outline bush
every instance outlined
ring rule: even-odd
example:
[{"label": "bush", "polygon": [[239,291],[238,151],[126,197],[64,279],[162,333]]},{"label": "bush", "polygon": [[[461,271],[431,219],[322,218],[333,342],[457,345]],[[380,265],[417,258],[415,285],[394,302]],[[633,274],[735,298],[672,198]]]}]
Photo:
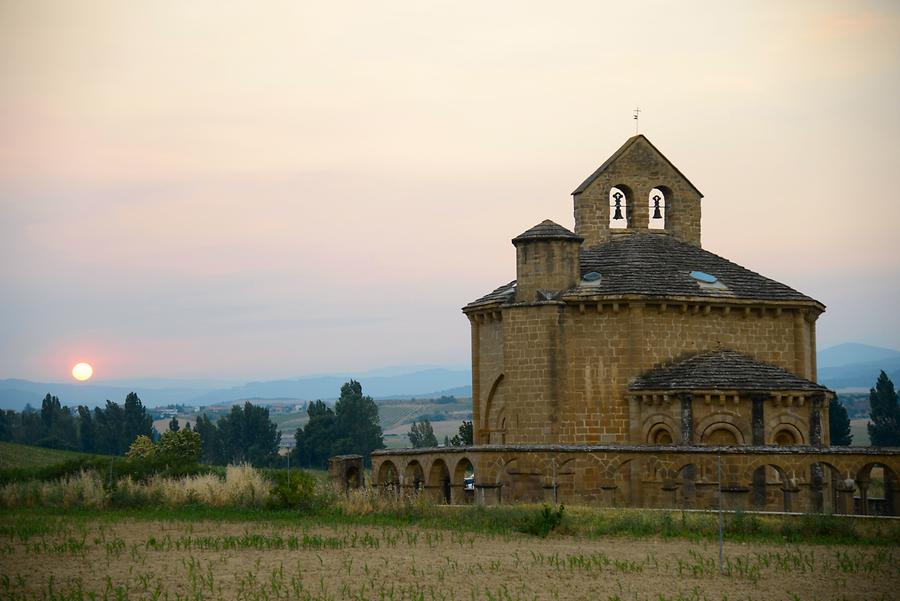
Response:
[{"label": "bush", "polygon": [[177,431],[166,431],[156,444],[156,453],[161,459],[174,465],[185,466],[198,464],[201,454],[201,439],[198,433],[186,429]]},{"label": "bush", "polygon": [[517,530],[524,533],[542,537],[546,537],[550,532],[558,527],[562,522],[564,511],[564,506],[562,505],[555,509],[548,505],[543,505],[539,512],[533,513],[527,516]]},{"label": "bush", "polygon": [[150,437],[144,435],[140,435],[132,442],[126,455],[130,459],[135,459],[139,460],[152,458],[156,453],[156,447]]},{"label": "bush", "polygon": [[321,500],[316,493],[316,481],[312,476],[299,470],[284,472],[277,472],[271,475],[274,483],[269,499],[268,506],[275,509],[299,509],[305,511],[311,511],[321,507]]}]

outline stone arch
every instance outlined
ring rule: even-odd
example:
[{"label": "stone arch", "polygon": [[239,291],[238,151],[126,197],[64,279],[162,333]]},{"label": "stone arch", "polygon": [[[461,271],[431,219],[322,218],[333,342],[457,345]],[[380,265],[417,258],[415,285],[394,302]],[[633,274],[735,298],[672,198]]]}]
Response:
[{"label": "stone arch", "polygon": [[717,446],[728,446],[741,445],[745,444],[743,434],[734,424],[727,422],[713,422],[702,430],[700,439],[702,444]]},{"label": "stone arch", "polygon": [[416,492],[420,491],[424,487],[425,483],[424,470],[418,460],[415,459],[408,462],[404,471],[404,475],[402,484]]},{"label": "stone arch", "polygon": [[[492,411],[499,413],[503,410],[502,401],[497,408],[496,401],[498,390],[504,379],[504,374],[500,373],[494,380],[491,385],[482,416],[482,429],[493,430],[498,422],[492,421]],[[493,418],[498,419],[499,415]]]},{"label": "stone arch", "polygon": [[792,424],[788,423],[780,423],[772,429],[770,444],[782,446],[800,445],[804,443],[804,438],[801,430]]},{"label": "stone arch", "polygon": [[[647,417],[644,421],[642,429],[641,441],[650,444],[672,444],[677,440],[676,435],[678,429],[673,418],[669,415],[662,413],[655,413]],[[662,442],[655,439],[662,433],[668,433],[668,442]]]},{"label": "stone arch", "polygon": [[792,433],[797,441],[795,444],[807,444],[807,438],[803,433],[809,431],[809,427],[807,421],[797,416],[785,413],[780,413],[777,415],[773,416],[767,420],[765,425],[766,443],[772,445],[777,444],[775,441],[775,436],[777,432],[787,429]]},{"label": "stone arch", "polygon": [[745,429],[749,427],[749,420],[730,411],[719,411],[705,417],[697,423],[696,430],[700,435],[699,441],[703,444],[709,444],[704,437],[704,434],[714,432],[718,427],[729,431],[737,442],[735,444],[742,445],[751,438],[749,431]]},{"label": "stone arch", "polygon": [[[750,501],[752,506],[761,509],[770,508],[780,511],[792,511],[794,494],[799,491],[796,480],[788,475],[787,470],[781,465],[765,460],[759,460],[751,463],[748,467],[751,473]],[[779,492],[773,492],[776,487]],[[780,491],[780,498],[776,496]]]},{"label": "stone arch", "polygon": [[440,502],[449,504],[451,501],[451,481],[449,469],[446,463],[443,459],[439,458],[432,461],[427,478],[426,487],[435,491],[435,498]]},{"label": "stone arch", "polygon": [[394,463],[389,460],[385,460],[380,464],[376,478],[376,484],[379,486],[395,486],[399,484],[399,478],[398,471]]},{"label": "stone arch", "polygon": [[659,185],[650,190],[648,197],[649,209],[648,229],[655,230],[667,230],[669,223],[668,214],[672,201],[673,195],[672,190],[668,187],[663,185]]},{"label": "stone arch", "polygon": [[845,483],[849,476],[845,476],[840,468],[833,463],[825,460],[820,459],[811,461],[808,465],[809,471],[809,481],[810,507],[812,511],[820,513],[841,513],[841,498],[840,491],[846,488]]},{"label": "stone arch", "polygon": [[351,489],[361,488],[364,484],[364,478],[362,472],[358,466],[353,465],[348,467],[345,473],[346,486],[348,490]]},{"label": "stone arch", "polygon": [[633,226],[634,214],[634,196],[630,187],[621,183],[615,185],[610,188],[608,196],[609,208],[609,216],[608,227],[611,229],[625,229]]},{"label": "stone arch", "polygon": [[475,488],[473,479],[471,490],[466,487],[466,478],[470,477],[475,478],[475,469],[474,465],[468,457],[463,456],[456,461],[453,472],[451,496],[456,498],[452,498],[453,504],[462,503],[469,503],[474,501]]},{"label": "stone arch", "polygon": [[[856,513],[867,515],[879,515],[894,516],[898,515],[898,501],[900,501],[900,480],[896,471],[884,463],[880,462],[870,462],[861,467],[856,474],[856,481],[859,491],[859,499],[855,501]],[[876,467],[881,469],[881,486],[883,490],[882,503],[877,502],[878,498],[872,495],[873,471]]]}]

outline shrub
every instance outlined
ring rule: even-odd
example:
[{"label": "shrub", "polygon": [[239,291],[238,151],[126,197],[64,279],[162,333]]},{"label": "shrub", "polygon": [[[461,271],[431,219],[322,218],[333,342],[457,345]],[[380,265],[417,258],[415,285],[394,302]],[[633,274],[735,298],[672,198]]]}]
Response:
[{"label": "shrub", "polygon": [[279,472],[273,475],[274,485],[271,491],[268,504],[271,508],[282,509],[293,508],[308,511],[321,507],[321,501],[316,492],[316,481],[312,476],[299,470],[285,472]]},{"label": "shrub", "polygon": [[196,465],[199,461],[201,454],[201,439],[198,433],[186,429],[177,431],[166,431],[156,444],[156,453],[161,459],[174,465]]},{"label": "shrub", "polygon": [[143,435],[138,435],[131,444],[126,455],[129,459],[141,460],[152,458],[156,453],[156,448],[150,437]]},{"label": "shrub", "polygon": [[542,537],[546,537],[550,532],[558,527],[562,522],[565,507],[561,505],[556,509],[544,504],[540,510],[527,516],[517,530],[524,533]]}]

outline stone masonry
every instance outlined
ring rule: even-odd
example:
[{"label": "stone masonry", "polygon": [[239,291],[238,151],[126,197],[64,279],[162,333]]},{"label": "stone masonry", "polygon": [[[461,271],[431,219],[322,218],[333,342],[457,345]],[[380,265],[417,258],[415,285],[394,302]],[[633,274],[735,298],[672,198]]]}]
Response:
[{"label": "stone masonry", "polygon": [[776,509],[849,511],[862,502],[861,512],[869,511],[866,490],[874,473],[885,482],[885,500],[877,507],[893,513],[898,471],[897,452],[828,448],[827,404],[833,393],[815,383],[816,320],[826,308],[818,301],[701,248],[701,192],[641,134],[631,138],[574,191],[575,232],[547,220],[511,240],[516,250],[516,279],[462,308],[471,323],[474,448],[379,452],[372,457],[377,486],[433,489],[448,502],[465,499],[458,492],[465,474],[474,472],[478,494],[468,500],[495,502],[552,498],[618,505],[701,506],[711,504],[712,463],[721,457],[731,505]]}]

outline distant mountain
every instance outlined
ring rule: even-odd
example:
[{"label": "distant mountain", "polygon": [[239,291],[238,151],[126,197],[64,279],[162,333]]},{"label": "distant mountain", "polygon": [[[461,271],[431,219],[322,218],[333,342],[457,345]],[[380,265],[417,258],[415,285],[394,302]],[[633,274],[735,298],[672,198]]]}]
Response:
[{"label": "distant mountain", "polygon": [[[188,400],[191,405],[206,405],[227,403],[237,400],[253,398],[288,398],[305,400],[334,399],[339,396],[341,385],[354,376],[343,376],[331,375],[259,382],[252,382],[245,385],[211,391]],[[408,397],[435,394],[435,391],[454,389],[471,385],[471,372],[467,370],[453,370],[441,368],[433,368],[420,371],[389,376],[369,376],[363,375],[354,377],[362,384],[364,393],[377,398],[404,396]]]},{"label": "distant mountain", "polygon": [[860,389],[870,389],[883,369],[895,383],[900,384],[900,351],[856,343],[845,343],[817,352],[817,373],[819,383],[835,390]]},{"label": "distant mountain", "polygon": [[153,388],[137,386],[84,383],[45,383],[16,379],[0,380],[0,409],[9,409],[22,410],[28,402],[37,408],[47,393],[57,396],[63,404],[71,406],[81,404],[91,407],[105,404],[107,399],[121,404],[129,392],[136,392],[146,406],[155,406],[173,403],[182,403],[204,391],[193,387],[169,388]]},{"label": "distant mountain", "polygon": [[817,365],[819,369],[844,366],[852,364],[865,363],[900,358],[900,351],[858,343],[843,343],[817,352]]}]

